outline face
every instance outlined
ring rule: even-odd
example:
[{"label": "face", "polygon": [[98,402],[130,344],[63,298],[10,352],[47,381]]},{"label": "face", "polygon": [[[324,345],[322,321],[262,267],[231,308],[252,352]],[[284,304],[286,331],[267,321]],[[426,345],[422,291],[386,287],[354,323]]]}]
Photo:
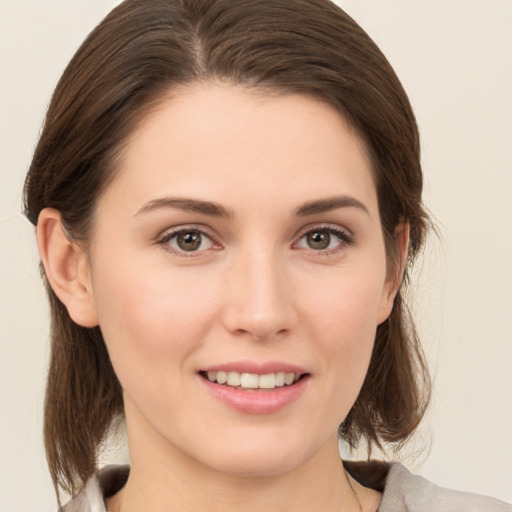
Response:
[{"label": "face", "polygon": [[129,141],[119,173],[99,200],[89,254],[91,298],[117,375],[123,388],[132,459],[140,452],[177,457],[204,468],[226,473],[272,475],[293,469],[318,454],[336,438],[337,428],[352,407],[365,377],[377,327],[390,313],[394,290],[386,278],[386,259],[371,166],[358,137],[332,108],[309,97],[297,95],[272,96],[229,86],[198,85],[172,93],[138,128]]}]

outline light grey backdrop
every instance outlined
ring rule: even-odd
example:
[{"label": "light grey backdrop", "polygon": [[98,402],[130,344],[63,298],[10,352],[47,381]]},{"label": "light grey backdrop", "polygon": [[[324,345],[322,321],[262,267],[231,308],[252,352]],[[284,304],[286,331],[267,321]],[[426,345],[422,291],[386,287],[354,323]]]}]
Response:
[{"label": "light grey backdrop", "polygon": [[[432,440],[431,456],[421,465],[426,453],[409,460],[408,465],[441,485],[512,499],[512,228],[512,0],[342,0],[338,2],[372,35],[392,63],[410,95],[422,131],[427,204],[440,222],[443,244],[433,243],[424,260],[415,309],[435,378],[434,401],[421,435]],[[52,89],[69,58],[90,29],[116,4],[114,0],[0,0],[0,391],[0,511],[55,511],[55,502],[45,464],[41,436],[42,406],[47,346],[47,311],[38,273],[38,262],[32,228],[20,215],[20,191]]]}]

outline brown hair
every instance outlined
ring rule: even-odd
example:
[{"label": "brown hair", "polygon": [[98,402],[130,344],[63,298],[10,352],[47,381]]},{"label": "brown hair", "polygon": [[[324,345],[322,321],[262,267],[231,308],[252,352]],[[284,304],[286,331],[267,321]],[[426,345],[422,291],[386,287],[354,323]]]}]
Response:
[{"label": "brown hair", "polygon": [[[197,81],[215,80],[282,93],[301,93],[314,96],[336,108],[360,135],[372,157],[389,269],[397,271],[396,227],[402,220],[410,223],[409,267],[422,247],[428,221],[421,202],[422,180],[418,129],[408,98],[388,61],[370,38],[343,10],[326,0],[125,0],[92,32],[74,56],[56,87],[25,184],[25,213],[34,224],[43,207],[59,209],[65,229],[74,239],[87,243],[97,199],[114,175],[119,152],[139,121],[173,87]],[[46,394],[44,427],[47,457],[54,485],[74,493],[95,470],[97,453],[115,418],[123,409],[121,389],[110,362],[99,327],[85,328],[75,324],[48,284],[43,272],[51,307],[51,358]],[[430,393],[429,378],[417,336],[405,307],[403,289],[399,290],[390,318],[378,327],[369,370],[358,399],[338,432],[354,447],[363,437],[369,446],[387,443],[399,445],[414,432],[424,413]]]}]

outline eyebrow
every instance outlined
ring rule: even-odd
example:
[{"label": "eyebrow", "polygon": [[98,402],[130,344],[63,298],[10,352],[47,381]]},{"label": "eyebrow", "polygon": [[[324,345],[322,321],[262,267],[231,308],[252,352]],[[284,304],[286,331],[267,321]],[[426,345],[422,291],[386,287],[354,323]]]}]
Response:
[{"label": "eyebrow", "polygon": [[324,199],[316,200],[304,203],[296,209],[296,216],[302,217],[331,211],[340,208],[356,208],[363,211],[370,216],[368,208],[359,200],[353,197],[344,195]]},{"label": "eyebrow", "polygon": [[174,208],[190,212],[197,213],[220,218],[229,218],[233,217],[232,212],[217,203],[186,198],[165,197],[150,201],[143,206],[136,214],[135,216],[151,212],[158,209],[167,208]]},{"label": "eyebrow", "polygon": [[[218,203],[187,198],[166,197],[148,201],[134,216],[140,215],[164,208],[173,208],[214,217],[230,219],[234,217],[234,213]],[[306,202],[297,207],[295,211],[295,216],[303,217],[328,212],[340,208],[356,208],[370,215],[368,209],[362,202],[355,198],[350,196],[337,196],[333,197]]]}]

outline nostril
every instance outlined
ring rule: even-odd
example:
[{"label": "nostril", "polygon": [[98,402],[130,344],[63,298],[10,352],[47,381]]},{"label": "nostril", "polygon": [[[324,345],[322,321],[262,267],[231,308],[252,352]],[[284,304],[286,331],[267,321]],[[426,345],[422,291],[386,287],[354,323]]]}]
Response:
[{"label": "nostril", "polygon": [[253,326],[252,328],[248,329],[239,328],[231,332],[236,336],[241,337],[247,336],[246,337],[252,338],[258,341],[270,341],[276,338],[280,338],[285,336],[290,333],[290,329],[285,328],[274,330],[271,328],[266,327],[259,325],[261,326]]}]

